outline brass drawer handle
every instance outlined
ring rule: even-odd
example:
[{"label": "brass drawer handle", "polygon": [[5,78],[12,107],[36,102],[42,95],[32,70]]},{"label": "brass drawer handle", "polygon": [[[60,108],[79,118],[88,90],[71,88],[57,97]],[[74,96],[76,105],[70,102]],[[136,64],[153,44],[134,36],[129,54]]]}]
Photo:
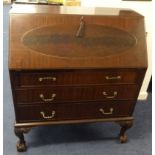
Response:
[{"label": "brass drawer handle", "polygon": [[117,80],[121,79],[121,78],[120,74],[119,76],[111,76],[113,77],[106,76],[105,79],[108,80]]},{"label": "brass drawer handle", "polygon": [[116,97],[118,93],[116,92],[118,91],[114,91],[112,96],[107,96],[109,95],[105,92],[103,92],[103,95],[107,98],[109,99],[114,98]]},{"label": "brass drawer handle", "polygon": [[47,117],[43,111],[40,112],[40,113],[44,119],[51,119],[55,117],[55,113],[56,113],[53,109],[52,114],[53,115],[48,116]]},{"label": "brass drawer handle", "polygon": [[41,83],[43,80],[49,80],[56,81],[56,77],[41,77],[38,79]]},{"label": "brass drawer handle", "polygon": [[112,108],[110,108],[110,112],[105,112],[104,109],[100,108],[99,110],[102,114],[106,115],[110,115],[113,114],[114,109]]},{"label": "brass drawer handle", "polygon": [[53,93],[50,99],[45,99],[43,94],[40,94],[40,97],[43,101],[48,102],[53,101],[56,96],[56,95],[57,94]]}]

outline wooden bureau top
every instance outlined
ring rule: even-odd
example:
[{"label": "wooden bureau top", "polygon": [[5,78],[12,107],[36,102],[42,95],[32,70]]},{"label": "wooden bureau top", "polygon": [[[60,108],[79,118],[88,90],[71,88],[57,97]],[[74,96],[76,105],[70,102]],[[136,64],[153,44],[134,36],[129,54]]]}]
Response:
[{"label": "wooden bureau top", "polygon": [[71,69],[98,68],[147,68],[147,59],[146,42],[144,24],[144,17],[135,12],[130,10],[110,8],[93,8],[71,7],[40,5],[23,5],[15,4],[10,12],[10,22],[9,55],[9,69],[19,70],[20,69],[66,69],[73,68]]},{"label": "wooden bureau top", "polygon": [[19,13],[20,14],[24,13],[29,14],[37,13],[54,14],[61,14],[76,15],[74,14],[81,15],[102,15],[108,16],[106,15],[117,16],[143,16],[132,10],[120,8],[114,8],[96,7],[87,7],[69,6],[58,6],[40,5],[32,5],[18,4],[14,4],[13,3],[12,8],[10,11],[11,14],[15,14]]}]

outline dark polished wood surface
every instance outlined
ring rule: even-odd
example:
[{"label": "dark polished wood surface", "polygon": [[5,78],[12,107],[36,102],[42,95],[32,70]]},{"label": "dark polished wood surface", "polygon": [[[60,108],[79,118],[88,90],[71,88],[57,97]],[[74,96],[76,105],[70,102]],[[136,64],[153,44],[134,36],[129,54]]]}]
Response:
[{"label": "dark polished wood surface", "polygon": [[21,128],[21,127],[25,128],[34,127],[46,125],[61,124],[73,124],[84,123],[88,123],[103,122],[117,122],[115,123],[119,122],[132,121],[135,119],[132,117],[116,117],[114,118],[105,118],[89,119],[73,120],[57,121],[43,121],[31,122],[21,123],[17,122],[19,123],[15,122],[14,124],[15,128]]},{"label": "dark polished wood surface", "polygon": [[[137,14],[133,15],[131,11],[127,11],[126,15],[122,16],[118,14],[113,16],[103,14],[99,15],[92,15],[88,10],[87,15],[83,15],[67,14],[59,12],[53,13],[55,9],[61,10],[61,8],[65,9],[65,7],[57,7],[46,6],[45,13],[43,9],[42,15],[38,10],[43,8],[38,5],[36,11],[34,6],[29,7],[30,11],[34,9],[35,13],[27,14],[21,11],[21,13],[13,11],[11,11],[10,16],[10,43],[9,66],[10,69],[38,69],[83,68],[146,68],[147,64],[147,59],[143,59],[143,57],[147,57],[146,54],[146,45],[145,38],[144,21],[143,16]],[[48,36],[51,35],[51,30],[50,26],[55,26],[57,30],[56,31],[57,38],[55,37],[53,38]],[[31,32],[36,32],[31,37],[31,41],[25,43],[24,38]],[[46,33],[44,34],[40,33],[36,30],[46,27]],[[34,44],[35,38],[39,39],[40,44]],[[81,50],[85,50],[88,56],[83,56]],[[102,33],[101,38],[95,37],[92,36],[98,36]],[[111,33],[107,35],[107,31],[111,31]],[[103,30],[104,27],[108,27],[108,29]],[[67,35],[65,39],[64,36],[69,34],[70,38]],[[79,30],[80,37],[77,35]],[[66,44],[66,39],[69,39],[67,43]],[[75,12],[79,8],[75,8]],[[73,52],[77,50],[77,54]],[[49,51],[52,50],[52,51],[49,55]],[[93,24],[94,28],[91,30]],[[86,44],[90,42],[89,46]],[[121,41],[124,44],[120,44]],[[116,52],[120,50],[122,52]],[[67,31],[71,29],[71,31]],[[73,29],[72,31],[71,26]]]},{"label": "dark polished wood surface", "polygon": [[13,4],[12,8],[10,12],[10,13],[29,14],[34,14],[38,13],[45,14],[53,14],[60,15],[58,14],[65,15],[63,14],[74,15],[90,15],[95,16],[99,15],[104,16],[125,16],[132,17],[143,16],[138,13],[132,10],[120,8],[116,8],[98,7],[89,7],[67,6],[63,7],[65,6],[56,7],[58,6],[52,6],[41,5],[43,6],[35,5],[22,5]]},{"label": "dark polished wood surface", "polygon": [[133,123],[133,119],[132,115],[134,110],[147,67],[147,57],[144,24],[144,17],[130,10],[97,8],[61,7],[25,5],[14,5],[10,13],[10,24],[9,69],[16,118],[15,133],[20,140],[17,145],[17,151],[26,151],[26,143],[24,139],[24,134],[31,127],[36,126],[53,124],[107,121],[117,122],[121,127],[119,138],[121,143],[127,142],[126,130],[130,128]]},{"label": "dark polished wood surface", "polygon": [[65,102],[94,101],[112,100],[116,100],[135,99],[137,96],[138,85],[126,85],[118,86],[112,85],[114,86],[94,86],[96,87],[88,86],[79,86],[73,87],[69,86],[59,87],[44,87],[36,89],[36,88],[23,89],[19,89],[15,91],[17,101],[16,102],[20,104],[38,103],[41,102],[45,103],[45,104],[49,102],[51,103],[60,102]]},{"label": "dark polished wood surface", "polygon": [[69,85],[97,85],[101,85],[109,84],[107,85],[120,84],[138,84],[142,82],[145,69],[127,69],[123,68],[125,69],[94,69],[88,70],[84,69],[78,70],[79,69],[74,69],[58,70],[60,69],[54,70],[34,70],[10,71],[13,82],[15,87],[35,87],[48,86]]},{"label": "dark polished wood surface", "polygon": [[[58,105],[60,104],[44,104],[32,105],[28,105],[22,106],[18,105],[16,111],[17,109],[17,122],[24,122],[43,121],[54,121],[71,120],[90,119],[109,118],[130,116],[131,114],[131,110],[134,101],[105,101],[103,102],[93,102],[69,104],[61,104],[61,106]],[[41,113],[42,111],[45,115],[45,119],[44,117]],[[52,118],[52,112],[55,111],[55,115],[54,113]]]},{"label": "dark polished wood surface", "polygon": [[[24,35],[22,40],[22,44],[28,48],[37,52],[47,55],[60,58],[72,58],[76,59],[98,57],[96,58],[103,57],[112,55],[116,55],[127,50],[136,46],[137,41],[135,37],[123,30],[109,26],[101,25],[89,24],[85,24],[86,22],[85,17],[81,17],[80,22],[83,26],[82,25],[78,31],[78,25],[76,24],[71,24],[65,25],[61,23],[56,25],[50,26],[44,26],[34,29],[33,29]],[[81,30],[83,32],[78,32]],[[86,52],[83,52],[83,48],[84,50]]]}]

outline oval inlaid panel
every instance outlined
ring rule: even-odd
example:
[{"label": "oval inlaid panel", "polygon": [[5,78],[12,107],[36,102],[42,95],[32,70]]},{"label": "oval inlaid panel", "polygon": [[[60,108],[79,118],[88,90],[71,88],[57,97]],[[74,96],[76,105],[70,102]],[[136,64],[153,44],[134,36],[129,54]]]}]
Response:
[{"label": "oval inlaid panel", "polygon": [[76,58],[85,57],[102,57],[114,54],[125,51],[128,49],[133,47],[136,43],[136,38],[127,32],[116,28],[106,26],[98,25],[87,25],[85,26],[83,36],[79,37],[75,36],[78,30],[78,25],[69,25],[67,24],[65,25],[47,26],[31,30],[25,34],[24,35],[22,40],[23,44],[31,49],[44,54],[53,56],[62,57],[72,57]]}]

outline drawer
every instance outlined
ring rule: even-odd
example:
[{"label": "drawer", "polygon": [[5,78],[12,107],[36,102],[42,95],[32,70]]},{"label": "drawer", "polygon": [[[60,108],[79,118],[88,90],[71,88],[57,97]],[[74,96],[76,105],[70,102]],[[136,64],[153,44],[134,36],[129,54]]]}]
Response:
[{"label": "drawer", "polygon": [[106,118],[119,117],[128,116],[131,114],[131,110],[134,103],[134,101],[114,101],[112,102],[108,101],[106,102],[89,102],[85,103],[67,104],[63,104],[60,106],[54,104],[50,105],[32,105],[20,106],[16,107],[16,116],[17,122],[40,121],[55,121],[72,120],[91,119],[97,119]]},{"label": "drawer", "polygon": [[53,85],[51,86],[60,85],[85,85],[92,84],[90,85],[101,84],[136,84],[140,82],[143,76],[142,76],[143,71],[134,69],[122,69],[96,70],[84,70],[80,69],[82,70],[63,70],[43,71],[14,71],[10,72],[10,74],[12,78],[12,83],[13,83],[15,87],[27,87],[42,86]]},{"label": "drawer", "polygon": [[61,103],[66,102],[70,102],[89,101],[93,101],[112,100],[119,100],[136,99],[138,94],[138,86],[136,85],[113,85],[107,86],[109,85],[106,85],[102,86],[82,86],[84,87],[75,86],[74,87],[68,86],[46,87],[35,89],[36,88],[18,89],[15,91],[16,101],[16,103],[21,104],[26,104],[41,103],[45,104],[46,103],[53,103],[57,102]]}]

